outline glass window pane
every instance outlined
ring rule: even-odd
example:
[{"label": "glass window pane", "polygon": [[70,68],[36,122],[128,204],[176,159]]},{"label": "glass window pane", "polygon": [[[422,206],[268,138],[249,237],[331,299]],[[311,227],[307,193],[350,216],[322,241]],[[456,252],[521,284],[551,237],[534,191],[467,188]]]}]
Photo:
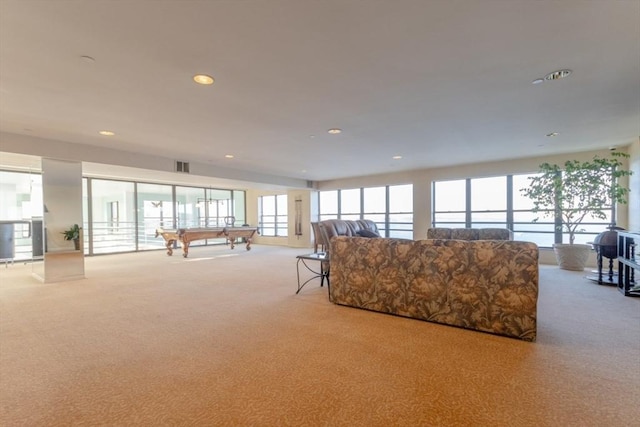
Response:
[{"label": "glass window pane", "polygon": [[434,183],[434,209],[436,212],[455,211],[465,211],[466,207],[466,180],[455,180],[453,181],[440,181]]},{"label": "glass window pane", "polygon": [[413,223],[413,214],[409,213],[405,213],[401,214],[389,214],[389,229],[408,229],[409,225],[412,229]]},{"label": "glass window pane", "polygon": [[371,219],[369,214],[374,213],[384,213],[386,209],[386,187],[373,187],[371,188],[363,188],[364,206],[364,218]]},{"label": "glass window pane", "polygon": [[[130,182],[107,180],[91,179],[92,207],[92,245],[94,254],[110,253],[136,250],[136,210],[134,192],[134,184]],[[139,231],[140,249],[160,248],[164,246],[163,238],[155,238],[155,230],[159,222],[150,225],[149,229],[145,233],[144,225]],[[172,205],[169,198],[168,205]]]},{"label": "glass window pane", "polygon": [[496,224],[497,227],[500,224],[506,224],[506,211],[501,212],[471,212],[471,227],[478,227],[478,223],[489,224]]},{"label": "glass window pane", "polygon": [[164,247],[164,240],[160,237],[155,237],[155,232],[158,227],[171,228],[175,228],[172,190],[172,186],[168,185],[139,183],[137,186],[138,196],[138,246],[140,250],[149,249],[155,249],[159,247]]},{"label": "glass window pane", "polygon": [[331,191],[319,191],[319,205],[320,215],[337,215],[331,218],[337,218],[338,210],[338,193],[336,189]]},{"label": "glass window pane", "polygon": [[[207,227],[222,227],[226,226],[225,217],[232,216],[232,193],[230,190],[214,189],[206,189],[206,196],[205,205],[206,219],[205,223]],[[212,242],[219,243],[224,242],[226,239],[213,239]],[[208,240],[207,243],[211,243]]]},{"label": "glass window pane", "polygon": [[262,199],[262,215],[265,216],[271,215],[275,215],[276,211],[276,208],[275,197],[269,196],[263,196]]},{"label": "glass window pane", "polygon": [[400,238],[412,240],[413,238],[413,231],[393,230],[389,230],[389,237],[396,238]]},{"label": "glass window pane", "polygon": [[523,195],[521,190],[528,188],[529,184],[529,177],[536,176],[531,174],[527,174],[523,175],[515,175],[512,177],[513,189],[513,210],[531,210],[533,207],[533,202],[530,198]]},{"label": "glass window pane", "polygon": [[384,226],[385,220],[386,215],[384,213],[380,214],[365,214],[366,219],[374,221],[378,227],[379,228],[383,226]]},{"label": "glass window pane", "polygon": [[502,210],[506,210],[507,195],[506,176],[498,176],[500,177],[478,178],[470,179],[471,185],[471,211]]},{"label": "glass window pane", "polygon": [[232,212],[236,220],[235,225],[237,226],[241,226],[246,223],[246,195],[245,191],[241,191],[235,190],[233,193],[233,202],[234,204]]},{"label": "glass window pane", "polygon": [[514,240],[521,241],[531,242],[535,243],[540,247],[552,247],[554,243],[554,233],[530,233],[514,232],[513,236]]},{"label": "glass window pane", "polygon": [[458,213],[450,212],[435,213],[435,222],[438,227],[444,227],[443,223],[458,223],[465,224],[466,220],[465,212],[456,212]]},{"label": "glass window pane", "polygon": [[338,219],[338,215],[336,214],[323,214],[319,215],[319,220],[321,221],[329,219]]},{"label": "glass window pane", "polygon": [[277,207],[277,211],[279,215],[282,215],[287,213],[287,195],[277,195],[276,198]]},{"label": "glass window pane", "polygon": [[546,232],[553,233],[555,227],[553,223],[543,223],[538,222],[534,223],[514,223],[513,230],[514,232],[521,231]]},{"label": "glass window pane", "polygon": [[360,214],[343,214],[339,217],[344,220],[356,220],[360,219]]},{"label": "glass window pane", "polygon": [[406,212],[413,213],[413,185],[411,184],[403,185],[389,186],[389,212]]},{"label": "glass window pane", "polygon": [[185,187],[176,186],[175,192],[176,190],[177,220],[178,228],[190,228],[205,227],[205,203],[204,205],[205,192],[203,188]]},{"label": "glass window pane", "polygon": [[[13,229],[13,256],[13,260],[28,260],[34,258],[41,259],[43,251],[42,242],[43,201],[42,184],[42,178],[40,174],[32,174],[28,172],[20,172],[0,171],[0,220],[9,221],[21,221],[6,226]],[[35,239],[35,235],[40,236]]]},{"label": "glass window pane", "polygon": [[341,212],[341,217],[344,217],[344,214],[351,214],[360,213],[360,189],[349,189],[345,190],[341,190],[340,193],[341,204],[340,207]]}]

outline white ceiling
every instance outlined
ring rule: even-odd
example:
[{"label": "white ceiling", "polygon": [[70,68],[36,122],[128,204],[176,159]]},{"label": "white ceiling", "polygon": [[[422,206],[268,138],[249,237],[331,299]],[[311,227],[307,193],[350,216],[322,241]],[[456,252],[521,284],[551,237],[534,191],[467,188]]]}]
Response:
[{"label": "white ceiling", "polygon": [[[277,176],[317,181],[406,170],[581,151],[631,144],[640,136],[640,1],[594,0],[320,0],[214,0],[88,0],[0,0],[0,131],[142,153]],[[563,67],[574,71],[567,79],[535,85],[531,81]],[[191,81],[195,73],[208,73],[216,79],[214,86],[202,87]],[[105,128],[117,134],[106,138],[96,133]],[[341,135],[328,135],[328,128],[342,128]],[[81,59],[84,54],[95,58],[94,63]],[[560,132],[554,139],[544,136],[551,132]]]}]

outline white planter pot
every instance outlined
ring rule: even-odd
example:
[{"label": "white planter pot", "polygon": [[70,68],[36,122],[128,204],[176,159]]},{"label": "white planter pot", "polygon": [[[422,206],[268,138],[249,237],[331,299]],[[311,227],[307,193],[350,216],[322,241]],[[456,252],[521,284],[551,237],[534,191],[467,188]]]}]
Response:
[{"label": "white planter pot", "polygon": [[576,271],[580,271],[584,270],[592,248],[590,245],[582,244],[554,244],[553,247],[557,262],[561,269]]}]

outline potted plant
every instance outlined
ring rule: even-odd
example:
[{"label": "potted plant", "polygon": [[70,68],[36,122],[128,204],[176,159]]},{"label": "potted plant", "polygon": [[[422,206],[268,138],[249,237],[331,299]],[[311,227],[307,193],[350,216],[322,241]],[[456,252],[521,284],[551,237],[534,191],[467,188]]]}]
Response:
[{"label": "potted plant", "polygon": [[[567,160],[563,165],[544,163],[539,166],[540,174],[529,178],[529,188],[520,189],[522,193],[533,201],[533,212],[543,217],[559,218],[562,222],[556,226],[567,233],[569,237],[569,244],[557,243],[553,246],[560,268],[580,271],[584,269],[592,246],[583,244],[574,244],[575,234],[580,224],[587,218],[606,219],[608,211],[617,204],[626,204],[629,189],[619,184],[618,178],[631,175],[631,171],[622,168],[623,164],[621,159],[630,157],[627,153],[612,151],[610,157],[604,158],[596,156],[590,161]],[[611,227],[615,226],[615,218],[612,218]],[[538,221],[539,217],[532,221]]]},{"label": "potted plant", "polygon": [[64,234],[64,239],[68,241],[73,241],[74,243],[75,250],[79,250],[80,248],[79,240],[80,238],[80,228],[77,223],[73,225],[68,229],[62,232],[63,236]]}]

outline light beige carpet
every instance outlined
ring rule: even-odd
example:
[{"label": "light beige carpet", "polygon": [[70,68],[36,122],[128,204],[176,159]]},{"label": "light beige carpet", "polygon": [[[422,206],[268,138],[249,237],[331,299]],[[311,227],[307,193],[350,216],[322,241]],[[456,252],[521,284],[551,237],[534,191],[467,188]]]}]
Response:
[{"label": "light beige carpet", "polygon": [[622,296],[614,287],[597,285],[583,278],[588,272],[576,273],[542,265],[538,314],[538,339],[535,343],[334,305],[328,301],[326,289],[313,280],[296,296],[296,256],[306,250],[255,245],[251,251],[224,247],[192,248],[188,260],[159,251],[86,258],[87,280],[50,284],[39,283],[29,275],[31,264],[0,267],[0,426],[544,426],[639,426],[640,420],[640,299]]}]

